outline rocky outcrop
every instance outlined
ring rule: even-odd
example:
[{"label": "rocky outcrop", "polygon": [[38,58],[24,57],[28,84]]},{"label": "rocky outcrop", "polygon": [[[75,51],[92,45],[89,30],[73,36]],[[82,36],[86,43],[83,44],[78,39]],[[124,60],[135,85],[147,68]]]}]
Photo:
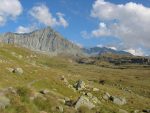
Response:
[{"label": "rocky outcrop", "polygon": [[81,96],[78,100],[75,106],[75,109],[77,109],[81,107],[81,106],[85,106],[89,109],[91,109],[95,107],[95,105],[91,102],[90,101],[87,97],[83,96]]},{"label": "rocky outcrop", "polygon": [[10,104],[10,100],[6,97],[2,95],[0,95],[0,110],[2,108],[3,109]]},{"label": "rocky outcrop", "polygon": [[79,80],[74,84],[74,88],[77,90],[81,90],[85,89],[86,85],[85,87],[85,82],[81,80]]},{"label": "rocky outcrop", "polygon": [[7,33],[0,36],[1,43],[2,42],[4,42],[8,44],[17,44],[19,45],[33,50],[47,52],[45,53],[50,53],[51,55],[55,55],[63,53],[68,54],[76,55],[81,54],[81,48],[76,45],[63,38],[62,36],[49,27],[47,27],[47,28],[39,30],[34,31],[34,32],[23,34],[11,33]]}]

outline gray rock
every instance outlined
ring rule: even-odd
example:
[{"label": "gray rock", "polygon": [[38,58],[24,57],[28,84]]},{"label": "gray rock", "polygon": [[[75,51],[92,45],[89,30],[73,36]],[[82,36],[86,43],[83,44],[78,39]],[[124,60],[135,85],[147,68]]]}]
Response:
[{"label": "gray rock", "polygon": [[10,101],[9,98],[6,97],[1,95],[0,98],[0,108],[4,109],[6,106],[10,105]]},{"label": "gray rock", "polygon": [[94,96],[91,100],[92,103],[97,104],[101,104],[101,103],[98,99],[98,98]]},{"label": "gray rock", "polygon": [[92,98],[94,96],[89,92],[85,94],[89,97],[87,98]]},{"label": "gray rock", "polygon": [[7,68],[8,71],[12,73],[23,74],[23,72],[24,72],[22,68]]},{"label": "gray rock", "polygon": [[85,89],[85,82],[81,80],[77,81],[74,85],[74,86],[76,89],[77,90],[81,90]]},{"label": "gray rock", "polygon": [[117,96],[110,96],[110,100],[115,104],[119,105],[123,105],[127,103],[125,98],[115,97]]},{"label": "gray rock", "polygon": [[97,88],[93,88],[94,93],[95,92],[98,92],[100,90]]},{"label": "gray rock", "polygon": [[70,101],[70,98],[66,97],[63,99],[66,101]]},{"label": "gray rock", "polygon": [[10,44],[16,44],[33,50],[40,51],[44,52],[49,53],[52,55],[56,55],[64,53],[65,54],[71,54],[73,55],[82,54],[82,52],[81,48],[71,42],[70,42],[64,38],[58,33],[53,30],[52,28],[48,27],[47,28],[39,30],[34,31],[30,33],[23,34],[9,33],[4,34],[0,36],[0,40],[5,43]]},{"label": "gray rock", "polygon": [[77,109],[81,107],[81,106],[85,106],[90,109],[94,108],[96,106],[91,102],[90,101],[87,97],[83,96],[81,96],[78,100],[76,104],[75,105],[75,109]]},{"label": "gray rock", "polygon": [[24,73],[22,72],[24,72],[22,68],[16,68],[14,69],[15,73],[22,74]]},{"label": "gray rock", "polygon": [[110,96],[111,95],[107,92],[103,95],[103,99],[108,100],[109,100]]},{"label": "gray rock", "polygon": [[40,93],[42,94],[46,94],[50,92],[48,89],[43,89],[45,90],[41,90]]}]

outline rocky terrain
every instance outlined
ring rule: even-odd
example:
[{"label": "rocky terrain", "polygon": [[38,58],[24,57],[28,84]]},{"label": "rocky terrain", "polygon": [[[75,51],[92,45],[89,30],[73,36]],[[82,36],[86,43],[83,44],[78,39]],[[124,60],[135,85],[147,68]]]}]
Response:
[{"label": "rocky terrain", "polygon": [[70,54],[74,55],[81,54],[81,52],[80,47],[79,47],[76,45],[63,38],[59,33],[54,31],[54,30],[49,27],[46,28],[34,31],[30,33],[23,34],[11,33],[6,33],[0,36],[0,41],[4,43],[11,44],[15,44],[20,45],[27,48],[37,51],[41,51],[52,55],[57,55],[62,53],[65,54]]},{"label": "rocky terrain", "polygon": [[105,48],[96,48],[88,50],[81,48],[65,39],[59,34],[49,27],[44,29],[35,31],[31,33],[25,34],[6,33],[0,36],[0,109],[0,113],[150,113],[150,61],[148,57],[137,57],[122,51],[116,51]]},{"label": "rocky terrain", "polygon": [[70,57],[64,57],[56,56],[54,57],[26,49],[17,45],[5,44],[0,43],[0,48],[0,109],[0,113],[149,113],[150,111],[150,67],[145,68],[139,65],[135,68],[128,67],[123,70],[119,68],[109,68],[101,66],[94,65],[80,64]]}]

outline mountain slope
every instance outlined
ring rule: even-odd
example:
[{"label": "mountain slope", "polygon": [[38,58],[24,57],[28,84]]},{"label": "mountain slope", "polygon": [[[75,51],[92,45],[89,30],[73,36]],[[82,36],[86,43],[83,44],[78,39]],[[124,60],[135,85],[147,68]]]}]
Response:
[{"label": "mountain slope", "polygon": [[10,44],[17,44],[30,49],[38,51],[43,51],[47,53],[53,54],[55,55],[63,53],[64,54],[72,54],[74,55],[81,54],[81,52],[80,48],[76,45],[63,38],[62,36],[49,27],[47,27],[47,28],[39,30],[37,30],[33,32],[24,34],[8,33],[4,34],[0,37],[1,41]]},{"label": "mountain slope", "polygon": [[[64,113],[127,113],[133,113],[138,110],[140,113],[144,110],[149,109],[150,103],[150,67],[145,68],[145,67],[134,68],[120,69],[107,68],[99,66],[92,65],[79,64],[73,61],[71,63],[69,58],[56,56],[57,57],[49,57],[49,55],[41,54],[19,46],[7,44],[0,44],[0,106],[4,105],[7,106],[3,109],[0,108],[0,113],[60,113],[60,108],[63,109]],[[83,96],[95,105],[95,108],[90,110],[86,107],[82,107],[76,110],[73,102],[77,102],[79,98]],[[125,98],[127,103],[123,105],[118,105],[114,103],[110,100],[104,99],[106,93],[120,100],[120,99],[116,97]],[[78,80],[84,81],[85,85],[85,89],[77,91],[74,87]],[[23,73],[19,73],[15,71],[11,71],[11,69],[15,69],[20,67],[23,71]],[[119,112],[120,109],[127,112]],[[94,89],[98,89],[95,92]],[[102,80],[104,82],[102,85]],[[90,102],[84,101],[88,103]],[[100,100],[100,104],[98,103]],[[68,104],[70,101],[70,105]],[[88,99],[93,98],[90,100]]]}]

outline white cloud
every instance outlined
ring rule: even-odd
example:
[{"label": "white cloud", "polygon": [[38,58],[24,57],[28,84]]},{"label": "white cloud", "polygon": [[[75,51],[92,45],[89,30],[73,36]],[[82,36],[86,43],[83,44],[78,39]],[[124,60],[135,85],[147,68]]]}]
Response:
[{"label": "white cloud", "polygon": [[108,2],[104,0],[96,0],[94,4],[91,12],[91,16],[95,18],[98,18],[100,22],[106,22],[110,23],[106,25],[104,23],[100,23],[99,27],[91,32],[94,37],[110,36],[114,36],[120,39],[124,42],[125,45],[131,48],[133,47],[133,48],[137,46],[142,46],[146,48],[150,48],[150,8],[146,7],[141,4],[139,4],[131,2],[124,4],[116,4]]},{"label": "white cloud", "polygon": [[113,50],[117,50],[117,48],[115,47],[106,47],[112,49]]},{"label": "white cloud", "polygon": [[58,19],[57,19],[54,17],[53,16],[51,12],[50,12],[48,7],[46,5],[42,4],[41,5],[35,6],[32,8],[30,12],[31,16],[32,16],[36,19],[41,23],[47,26],[60,26],[67,27],[68,26],[68,22],[65,20],[64,16],[65,15],[59,12],[57,13]]},{"label": "white cloud", "polygon": [[99,28],[95,30],[92,31],[92,36],[96,37],[103,36],[110,36],[111,34],[111,33],[106,26],[106,24],[102,22],[99,24]]},{"label": "white cloud", "polygon": [[130,53],[136,56],[144,56],[144,54],[141,48],[136,49],[130,48],[131,49],[123,50]]},{"label": "white cloud", "polygon": [[61,26],[67,27],[69,24],[68,23],[64,18],[65,15],[59,12],[58,11],[57,15],[59,19],[58,25],[63,25]]},{"label": "white cloud", "polygon": [[16,31],[16,33],[28,33],[33,31],[37,28],[35,26],[23,27],[25,26],[19,26]]},{"label": "white cloud", "polygon": [[19,0],[1,0],[0,3],[0,26],[4,25],[10,18],[12,20],[17,19],[15,18],[21,14],[23,9],[21,4]]}]

